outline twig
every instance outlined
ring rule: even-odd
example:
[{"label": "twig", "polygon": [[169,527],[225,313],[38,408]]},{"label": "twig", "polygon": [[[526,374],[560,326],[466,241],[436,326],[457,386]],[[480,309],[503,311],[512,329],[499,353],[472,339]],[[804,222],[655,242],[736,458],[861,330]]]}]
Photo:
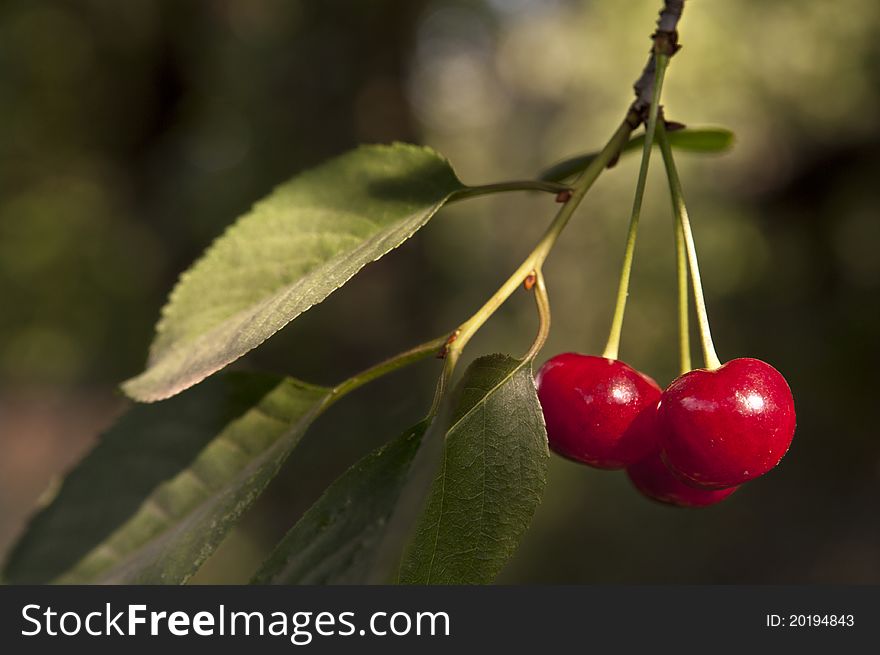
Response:
[{"label": "twig", "polygon": [[656,55],[660,53],[672,56],[680,49],[678,42],[677,26],[683,12],[685,0],[664,0],[664,6],[661,10],[657,22],[657,28],[652,37],[654,42],[649,59],[641,75],[634,85],[635,99],[631,106],[631,112],[644,120],[651,103],[655,75]]}]

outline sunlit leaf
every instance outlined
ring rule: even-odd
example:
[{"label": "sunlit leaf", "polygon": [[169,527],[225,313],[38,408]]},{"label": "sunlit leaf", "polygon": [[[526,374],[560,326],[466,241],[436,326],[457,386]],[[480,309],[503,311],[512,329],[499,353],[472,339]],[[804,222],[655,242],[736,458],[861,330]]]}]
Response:
[{"label": "sunlit leaf", "polygon": [[[732,147],[736,138],[733,132],[724,128],[685,128],[676,130],[668,130],[667,135],[671,145],[678,150],[703,153],[713,153],[724,152]],[[640,135],[635,140],[634,148],[643,148],[644,136]]]},{"label": "sunlit leaf", "polygon": [[454,193],[464,189],[446,160],[428,148],[399,144],[391,146],[364,146],[334,159],[283,184],[230,227],[179,280],[163,310],[146,371],[122,385],[126,393],[137,400],[152,401],[167,398],[195,384],[255,348],[309,308],[324,300],[365,266],[401,244],[419,230]]}]

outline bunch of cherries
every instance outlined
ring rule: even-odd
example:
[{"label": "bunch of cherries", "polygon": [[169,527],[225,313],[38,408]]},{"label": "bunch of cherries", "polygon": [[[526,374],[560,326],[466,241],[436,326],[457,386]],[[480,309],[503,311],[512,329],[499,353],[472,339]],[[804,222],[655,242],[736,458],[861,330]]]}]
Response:
[{"label": "bunch of cherries", "polygon": [[652,378],[616,359],[565,352],[547,361],[537,375],[538,394],[545,417],[549,444],[557,454],[600,469],[625,468],[632,483],[643,494],[659,502],[688,507],[703,507],[719,502],[735,491],[742,483],[765,474],[779,463],[792,441],[795,427],[794,401],[784,377],[771,365],[753,358],[734,359],[714,370],[696,369],[678,377],[663,391]]},{"label": "bunch of cherries", "polygon": [[[656,128],[666,164],[676,219],[676,241],[678,249],[682,374],[663,391],[653,379],[617,359],[623,312],[626,302],[639,204],[634,210],[611,336],[603,356],[564,353],[551,358],[538,372],[536,382],[551,449],[562,456],[601,469],[625,469],[634,486],[647,497],[676,506],[701,507],[715,504],[733,493],[741,484],[767,473],[780,462],[792,442],[796,420],[793,398],[785,378],[771,365],[753,358],[738,358],[721,365],[712,344],[693,238],[663,122]],[[692,370],[687,335],[687,285],[688,271],[693,288],[707,368]],[[641,174],[646,171],[647,156]]]}]

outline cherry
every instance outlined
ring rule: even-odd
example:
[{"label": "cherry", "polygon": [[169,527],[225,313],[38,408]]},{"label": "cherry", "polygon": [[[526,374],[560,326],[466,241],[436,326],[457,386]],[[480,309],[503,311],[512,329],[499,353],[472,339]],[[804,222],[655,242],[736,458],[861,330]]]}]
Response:
[{"label": "cherry", "polygon": [[546,423],[549,445],[557,453],[570,459],[604,469],[621,468],[638,461],[656,448],[656,436],[652,430],[645,429],[646,421],[650,420],[662,391],[654,380],[618,360],[573,353],[565,353],[553,357],[544,364],[536,376],[536,384]]},{"label": "cherry", "polygon": [[783,376],[769,364],[753,358],[740,358],[731,361],[714,370],[698,369],[680,376],[664,391],[658,409],[659,430],[663,440],[663,456],[666,463],[682,480],[710,488],[731,487],[765,474],[779,463],[791,444],[796,422],[794,403],[790,389]]},{"label": "cherry", "polygon": [[733,487],[722,489],[711,489],[699,488],[686,484],[680,480],[671,472],[662,459],[659,450],[626,469],[628,477],[632,483],[643,495],[662,503],[683,507],[704,507],[720,502],[735,491],[738,487]]}]

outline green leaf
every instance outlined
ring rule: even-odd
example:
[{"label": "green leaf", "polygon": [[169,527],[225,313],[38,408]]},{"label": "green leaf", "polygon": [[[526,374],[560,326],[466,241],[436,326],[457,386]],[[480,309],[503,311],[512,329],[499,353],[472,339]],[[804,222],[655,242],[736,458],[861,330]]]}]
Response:
[{"label": "green leaf", "polygon": [[167,403],[135,406],[104,434],[95,449],[66,477],[55,499],[35,516],[7,560],[3,577],[9,583],[90,583],[173,584],[187,581],[271,480],[314,418],[325,408],[329,390],[290,379],[237,373],[218,376]]},{"label": "green leaf", "polygon": [[[725,151],[731,148],[735,138],[732,131],[722,128],[685,128],[667,133],[671,145],[676,149],[693,152],[706,153],[716,153]],[[573,176],[586,168],[597,155],[596,152],[577,156],[561,161],[547,169],[541,174],[540,179],[546,181],[560,182]],[[622,154],[643,149],[644,134],[632,138],[622,150]]]},{"label": "green leaf", "polygon": [[123,384],[124,391],[136,400],[151,401],[165,399],[195,384],[247,353],[347,282],[360,269],[394,249],[418,231],[452,195],[464,189],[446,160],[428,148],[398,144],[391,146],[364,146],[301,174],[281,186],[228,229],[180,279],[163,310],[146,371]]},{"label": "green leaf", "polygon": [[[734,145],[735,137],[733,132],[724,128],[685,128],[666,132],[670,143],[673,147],[679,150],[702,153],[715,153],[727,151]],[[643,148],[644,136],[640,135],[636,140],[635,148]]]},{"label": "green leaf", "polygon": [[444,453],[424,512],[416,527],[415,535],[401,565],[400,582],[412,584],[445,584],[490,583],[516,549],[543,495],[549,456],[545,427],[532,376],[531,364],[499,354],[477,359],[468,369],[457,389],[457,403],[447,435]]},{"label": "green leaf", "polygon": [[352,467],[328,488],[322,496],[303,516],[276,547],[253,580],[253,584],[357,584],[366,582],[372,572],[388,520],[398,500],[414,457],[428,424],[422,421],[397,439],[371,453]]}]

